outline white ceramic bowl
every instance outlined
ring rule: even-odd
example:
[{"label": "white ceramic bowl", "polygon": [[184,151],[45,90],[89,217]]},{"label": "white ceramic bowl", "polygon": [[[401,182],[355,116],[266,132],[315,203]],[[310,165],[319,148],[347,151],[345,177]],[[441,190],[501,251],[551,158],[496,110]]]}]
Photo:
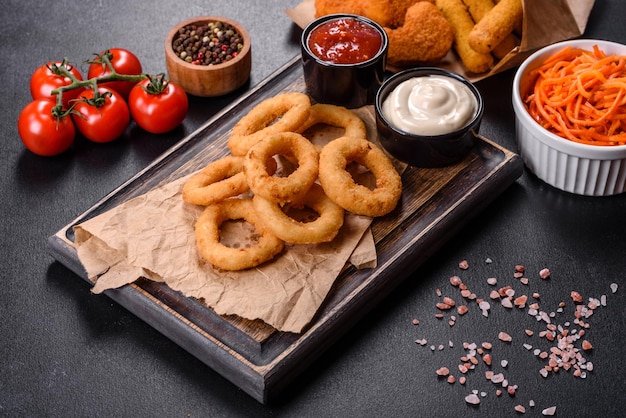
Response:
[{"label": "white ceramic bowl", "polygon": [[533,120],[522,103],[521,92],[527,91],[530,82],[529,73],[536,68],[547,58],[568,45],[589,50],[595,45],[607,54],[626,55],[626,45],[600,40],[578,39],[558,43],[542,48],[530,56],[520,65],[514,77],[512,99],[516,122],[516,134],[520,155],[528,168],[541,180],[561,190],[579,195],[600,196],[607,196],[626,192],[626,145],[612,146],[596,146],[577,143],[558,136],[546,130]]}]

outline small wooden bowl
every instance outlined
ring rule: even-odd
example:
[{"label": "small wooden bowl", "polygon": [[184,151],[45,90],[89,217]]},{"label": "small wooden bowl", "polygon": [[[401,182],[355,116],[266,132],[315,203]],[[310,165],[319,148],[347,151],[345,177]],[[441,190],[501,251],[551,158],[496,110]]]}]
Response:
[{"label": "small wooden bowl", "polygon": [[[170,30],[165,41],[165,47],[166,63],[169,80],[178,84],[189,94],[202,97],[214,97],[224,95],[233,91],[240,87],[249,79],[251,68],[251,41],[247,30],[240,24],[227,18],[214,16],[204,16],[189,19],[180,23]],[[173,42],[180,29],[191,24],[203,24],[212,22],[222,22],[233,26],[243,39],[243,48],[235,58],[221,64],[205,65],[191,64],[177,56],[173,48]]]}]

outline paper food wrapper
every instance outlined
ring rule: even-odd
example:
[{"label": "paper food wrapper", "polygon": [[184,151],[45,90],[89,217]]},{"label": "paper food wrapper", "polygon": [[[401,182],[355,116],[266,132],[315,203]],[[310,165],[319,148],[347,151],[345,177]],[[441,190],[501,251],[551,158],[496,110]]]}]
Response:
[{"label": "paper food wrapper", "polygon": [[[520,45],[514,49],[497,63],[488,73],[476,74],[467,72],[453,50],[446,56],[439,66],[456,72],[473,81],[479,80],[518,66],[522,61],[538,49],[556,42],[580,36],[584,33],[590,12],[595,0],[522,0],[524,10],[523,23]],[[304,0],[297,7],[284,11],[299,27],[304,28],[314,19],[315,11],[315,0]]]},{"label": "paper food wrapper", "polygon": [[[132,199],[111,210],[75,226],[75,244],[78,256],[87,272],[89,279],[95,283],[92,292],[99,293],[131,283],[142,277],[165,284],[186,296],[196,298],[220,315],[234,315],[251,320],[259,319],[281,331],[299,333],[309,324],[326,297],[336,279],[348,263],[358,268],[370,268],[376,266],[376,252],[372,235],[369,229],[372,219],[346,212],[343,228],[333,242],[313,245],[286,245],[284,252],[274,260],[253,269],[231,272],[219,270],[202,260],[196,248],[195,235],[195,223],[204,207],[188,204],[182,200],[182,187],[191,174]],[[369,133],[375,128],[371,109],[363,108],[360,115],[366,123]],[[311,141],[318,144],[328,139],[328,132],[313,132]],[[246,235],[245,231],[235,229],[223,233],[230,240]]]}]

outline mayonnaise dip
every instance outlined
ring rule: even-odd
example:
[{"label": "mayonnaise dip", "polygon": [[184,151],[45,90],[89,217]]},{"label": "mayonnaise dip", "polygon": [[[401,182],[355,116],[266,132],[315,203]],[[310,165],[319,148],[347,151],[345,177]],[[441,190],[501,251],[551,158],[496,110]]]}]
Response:
[{"label": "mayonnaise dip", "polygon": [[470,89],[460,81],[446,76],[432,75],[411,78],[401,83],[387,96],[382,105],[382,113],[389,123],[398,129],[412,134],[432,136],[448,133],[461,128],[471,120],[476,113],[478,104],[476,98]]}]

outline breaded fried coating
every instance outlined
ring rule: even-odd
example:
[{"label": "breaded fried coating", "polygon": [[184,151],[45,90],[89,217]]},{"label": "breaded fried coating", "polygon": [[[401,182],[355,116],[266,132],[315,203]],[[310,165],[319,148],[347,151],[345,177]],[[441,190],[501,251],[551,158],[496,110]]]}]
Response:
[{"label": "breaded fried coating", "polygon": [[404,23],[407,10],[416,3],[425,1],[434,4],[436,0],[370,0],[366,1],[360,0],[315,0],[315,17],[338,13],[346,13],[357,14],[369,18],[384,27],[395,28],[402,26]]},{"label": "breaded fried coating", "polygon": [[462,0],[436,0],[436,4],[453,27],[454,35],[454,47],[463,64],[468,71],[475,73],[482,73],[488,71],[493,66],[494,62],[493,56],[489,54],[480,53],[469,46],[468,39],[468,35],[475,25],[470,14]]},{"label": "breaded fried coating", "polygon": [[523,8],[521,0],[501,0],[478,21],[468,36],[468,41],[471,47],[475,50],[482,53],[489,53],[509,35],[513,32],[514,28],[518,26],[523,19]]},{"label": "breaded fried coating", "polygon": [[[475,23],[481,21],[486,14],[497,4],[492,0],[462,0],[466,6]],[[520,44],[520,41],[515,34],[511,32],[502,39],[491,51],[496,58],[500,59],[507,55],[513,49]]]},{"label": "breaded fried coating", "polygon": [[364,2],[360,0],[315,0],[315,16],[316,18],[330,14],[341,13],[348,13],[352,14],[363,15]]},{"label": "breaded fried coating", "polygon": [[424,1],[429,2],[434,4],[434,0],[369,0],[367,1],[363,1],[363,15],[373,20],[381,25],[381,26],[391,28],[397,28],[404,25],[407,10],[416,3]]},{"label": "breaded fried coating", "polygon": [[421,1],[408,8],[403,25],[396,29],[384,28],[389,38],[388,63],[393,66],[404,67],[415,65],[430,65],[439,63],[451,49],[454,39],[454,32],[449,22],[435,5],[427,1]]}]

